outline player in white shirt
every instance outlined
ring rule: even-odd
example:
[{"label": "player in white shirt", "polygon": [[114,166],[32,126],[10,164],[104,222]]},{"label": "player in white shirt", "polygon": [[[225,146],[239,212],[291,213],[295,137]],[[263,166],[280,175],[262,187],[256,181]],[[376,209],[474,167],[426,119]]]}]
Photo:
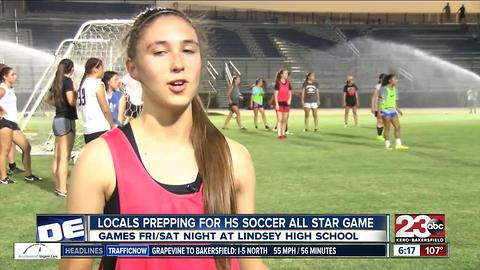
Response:
[{"label": "player in white shirt", "polygon": [[79,86],[77,103],[82,115],[84,134],[84,139],[86,144],[100,136],[107,131],[115,127],[112,118],[108,102],[104,84],[101,80],[103,76],[104,70],[103,64],[101,60],[97,58],[89,58],[85,65],[85,72]]},{"label": "player in white shirt", "polygon": [[7,171],[5,166],[8,155],[12,147],[12,142],[20,147],[22,151],[22,160],[25,170],[25,175],[24,180],[31,182],[41,180],[43,179],[32,174],[31,169],[31,146],[27,139],[17,124],[17,98],[13,86],[17,79],[16,73],[11,67],[5,66],[0,71],[0,184],[12,184],[16,181],[7,177]]},{"label": "player in white shirt", "polygon": [[140,82],[134,79],[128,73],[123,76],[121,80],[125,88],[125,91],[127,95],[127,108],[125,112],[126,116],[126,122],[129,122],[133,118],[138,117],[142,110],[143,106],[142,90],[142,86]]},{"label": "player in white shirt", "polygon": [[371,110],[372,114],[376,117],[377,122],[376,127],[377,131],[377,135],[376,139],[380,141],[384,141],[383,132],[384,127],[383,122],[383,120],[378,108],[378,97],[379,91],[382,86],[383,80],[386,74],[382,73],[379,75],[379,79],[377,84],[376,84],[372,94],[371,101]]}]

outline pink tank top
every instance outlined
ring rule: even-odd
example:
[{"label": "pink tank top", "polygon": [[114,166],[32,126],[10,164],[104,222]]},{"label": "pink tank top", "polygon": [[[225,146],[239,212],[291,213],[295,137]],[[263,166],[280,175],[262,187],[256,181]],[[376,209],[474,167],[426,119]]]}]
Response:
[{"label": "pink tank top", "polygon": [[[175,194],[168,191],[156,182],[147,172],[124,134],[120,129],[116,128],[108,132],[102,136],[108,144],[114,164],[119,200],[119,204],[120,214],[204,214],[203,189],[203,183],[199,191],[191,194]],[[212,270],[216,269],[215,261],[213,257],[200,258],[177,258],[171,257],[153,258],[123,258],[119,257],[116,262],[115,270],[128,270],[132,269],[141,270]],[[238,261],[234,258],[231,259],[231,270],[239,270]],[[102,263],[99,269],[103,269]]]}]

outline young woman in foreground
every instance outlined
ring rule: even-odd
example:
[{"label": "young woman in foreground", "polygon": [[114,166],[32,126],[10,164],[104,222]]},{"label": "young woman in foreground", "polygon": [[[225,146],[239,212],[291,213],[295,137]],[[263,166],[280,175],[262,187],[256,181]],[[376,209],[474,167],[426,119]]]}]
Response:
[{"label": "young woman in foreground", "polygon": [[[145,214],[239,214],[254,213],[255,199],[255,173],[250,155],[242,145],[223,136],[208,119],[198,96],[201,68],[201,49],[198,34],[189,18],[179,11],[172,9],[154,8],[141,13],[136,19],[127,37],[127,69],[131,76],[142,83],[143,89],[144,108],[141,116],[123,127],[115,129],[86,145],[79,157],[74,169],[67,206],[67,213],[88,214],[96,213]],[[115,258],[102,260],[102,269],[174,269],[178,270],[203,269],[245,269],[260,270],[267,269],[260,259],[197,258]],[[61,269],[92,269],[92,259],[66,259],[61,261]]]}]

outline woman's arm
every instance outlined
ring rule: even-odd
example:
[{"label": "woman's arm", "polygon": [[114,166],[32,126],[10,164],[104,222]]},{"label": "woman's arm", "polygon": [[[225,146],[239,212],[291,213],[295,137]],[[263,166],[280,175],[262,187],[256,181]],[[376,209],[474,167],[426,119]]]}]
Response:
[{"label": "woman's arm", "polygon": [[287,103],[290,107],[292,96],[292,90],[290,90],[289,93],[289,97]]},{"label": "woman's arm", "polygon": [[[113,163],[110,152],[106,143],[104,140],[95,140],[84,147],[74,167],[70,181],[66,213],[69,214],[102,214],[107,195],[112,193],[115,187],[115,173],[113,167]],[[59,264],[59,270],[92,270],[92,258],[76,258],[74,259],[62,259]]]},{"label": "woman's arm", "polygon": [[227,95],[228,103],[231,104],[232,102],[231,98],[231,94],[233,89],[233,84],[228,87]]},{"label": "woman's arm", "polygon": [[111,129],[115,128],[112,117],[110,109],[107,103],[107,99],[105,89],[103,84],[103,82],[97,90],[96,93],[97,100],[104,115],[104,116],[109,124]]},{"label": "woman's arm", "polygon": [[278,94],[278,90],[275,90],[274,95],[275,107],[277,111],[279,109]]},{"label": "woman's arm", "polygon": [[122,95],[119,102],[118,117],[118,118],[120,125],[123,125],[125,121],[126,117],[125,118],[126,104],[127,100],[126,95],[122,93]]},{"label": "woman's arm", "polygon": [[317,89],[317,104],[320,105],[320,92],[318,88]]},{"label": "woman's arm", "polygon": [[359,97],[357,89],[355,92],[356,100],[356,106],[359,107],[360,102],[359,101]]},{"label": "woman's arm", "polygon": [[346,93],[344,90],[343,95],[343,99],[342,104],[343,102],[343,107],[346,107]]},{"label": "woman's arm", "polygon": [[371,101],[371,112],[374,113],[375,111],[375,103],[378,102],[378,90],[376,89],[375,88],[372,94]]},{"label": "woman's arm", "polygon": [[[6,115],[6,111],[0,106],[0,118],[4,117]],[[5,96],[6,90],[6,89],[0,87],[0,98],[3,98],[4,94]]]},{"label": "woman's arm", "polygon": [[[231,153],[232,159],[234,180],[237,192],[237,214],[251,214],[255,213],[255,184],[256,180],[255,171],[251,157],[247,149],[242,145],[232,140],[227,139]],[[264,270],[268,269],[267,267],[260,258],[239,258],[239,261],[241,270]]]},{"label": "woman's arm", "polygon": [[301,94],[301,104],[303,107],[305,94],[305,89],[303,86]]}]

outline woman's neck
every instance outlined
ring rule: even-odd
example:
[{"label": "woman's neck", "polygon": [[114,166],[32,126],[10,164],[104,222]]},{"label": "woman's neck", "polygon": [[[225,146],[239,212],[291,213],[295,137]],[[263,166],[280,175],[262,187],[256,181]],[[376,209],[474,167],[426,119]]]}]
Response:
[{"label": "woman's neck", "polygon": [[157,104],[152,103],[145,99],[142,114],[137,121],[132,122],[136,128],[143,130],[143,134],[147,140],[154,140],[171,143],[182,143],[180,144],[190,143],[190,135],[193,124],[192,110],[192,106],[191,104],[187,107],[183,109],[174,110],[166,108]]},{"label": "woman's neck", "polygon": [[12,88],[12,84],[8,83],[10,82],[4,81],[3,82],[8,88]]}]

